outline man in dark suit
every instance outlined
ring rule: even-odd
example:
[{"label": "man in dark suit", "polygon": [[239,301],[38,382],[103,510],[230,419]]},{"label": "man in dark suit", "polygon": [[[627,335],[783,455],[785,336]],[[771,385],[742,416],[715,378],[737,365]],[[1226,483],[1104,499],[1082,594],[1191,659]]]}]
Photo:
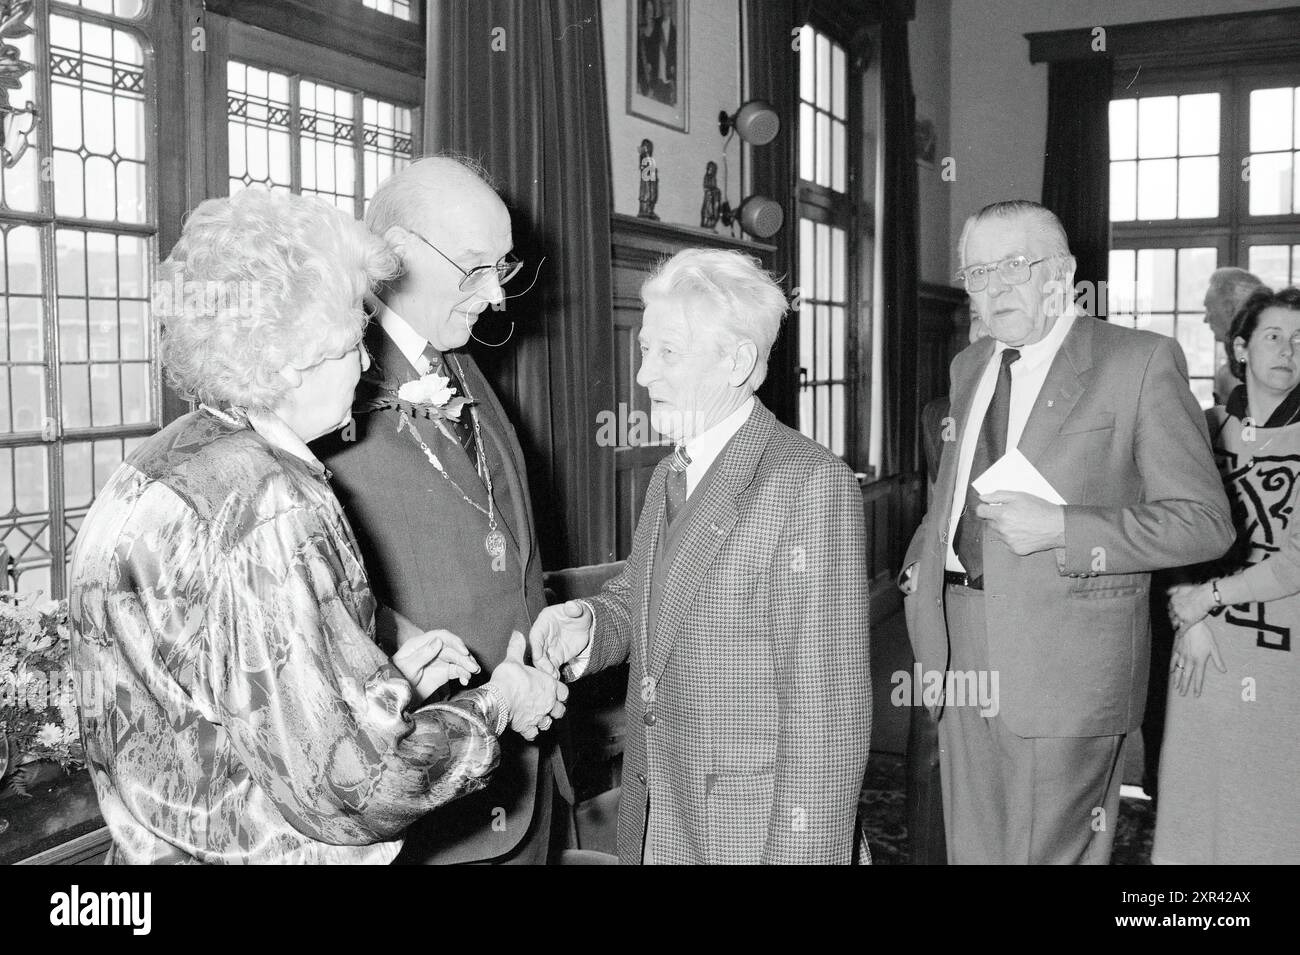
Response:
[{"label": "man in dark suit", "polygon": [[[924,669],[944,677],[939,706],[943,800],[950,863],[1107,863],[1117,820],[1125,739],[1142,721],[1149,651],[1147,596],[1151,571],[1218,557],[1233,541],[1232,525],[1201,411],[1189,389],[1184,358],[1175,340],[1074,314],[1072,298],[1074,264],[1060,220],[1036,203],[1020,201],[992,204],[969,219],[960,242],[963,282],[992,335],[962,351],[952,363],[950,393],[955,442],[942,459],[929,510],[909,549],[902,574],[910,639]],[[970,484],[1009,449],[1017,449],[1067,503],[1061,504],[1006,486],[981,496]]]},{"label": "man in dark suit", "polygon": [[639,336],[642,358],[636,381],[650,393],[653,427],[678,443],[652,475],[625,570],[590,601],[573,601],[543,610],[530,635],[535,666],[576,677],[630,660],[623,789],[616,850],[622,863],[845,863],[870,859],[855,839],[855,812],[867,758],[871,719],[866,551],[861,495],[852,471],[827,449],[779,423],[755,397],[786,304],[779,287],[746,256],[729,251],[689,249],[670,258],[642,287],[646,310]]},{"label": "man in dark suit", "polygon": [[[471,356],[462,350],[481,311],[504,301],[502,286],[516,273],[509,212],[478,170],[451,158],[427,158],[385,180],[371,202],[366,224],[399,252],[404,273],[381,289],[365,339],[372,361],[356,392],[355,427],[321,443],[316,453],[332,472],[332,483],[358,539],[373,589],[397,635],[443,627],[462,638],[487,674],[504,660],[512,632],[524,633],[545,603],[537,543],[521,447],[500,403]],[[512,737],[503,744],[499,773],[485,790],[412,826],[401,861],[432,863],[471,862],[545,863],[547,857],[553,788],[552,745]],[[547,717],[537,726],[516,728],[532,738],[551,724]]]}]

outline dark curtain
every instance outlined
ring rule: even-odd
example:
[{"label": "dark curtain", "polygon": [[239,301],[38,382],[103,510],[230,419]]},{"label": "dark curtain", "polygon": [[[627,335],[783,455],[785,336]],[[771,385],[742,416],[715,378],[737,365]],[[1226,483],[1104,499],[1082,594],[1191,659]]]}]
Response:
[{"label": "dark curtain", "polygon": [[488,342],[500,341],[515,322],[514,337],[501,349],[472,343],[474,354],[511,415],[528,459],[530,484],[544,563],[548,569],[613,560],[613,449],[595,446],[597,412],[614,408],[611,277],[609,152],[600,6],[598,1],[429,0],[425,140],[427,152],[455,151],[481,161],[494,177],[512,216],[515,251],[528,265],[506,292],[523,292],[545,257],[535,286],[500,313],[487,312],[474,333]]},{"label": "dark curtain", "polygon": [[[1112,89],[1112,65],[1109,57],[1099,55],[1088,59],[1049,63],[1048,79],[1048,114],[1042,202],[1062,220],[1077,264],[1075,282],[1091,282],[1095,290],[1107,276],[1110,239],[1109,204],[1109,105]],[[1105,305],[1098,296],[1098,312]]]},{"label": "dark curtain", "polygon": [[[798,284],[794,274],[794,244],[798,226],[794,184],[795,157],[798,146],[797,129],[798,58],[791,51],[791,31],[804,22],[794,0],[751,0],[747,8],[749,81],[746,97],[764,99],[776,108],[781,118],[781,134],[770,145],[750,151],[751,191],[771,198],[783,204],[786,225],[768,241],[776,247],[771,268],[788,292]],[[794,316],[788,316],[769,356],[769,375],[757,394],[780,421],[798,429],[798,343]]]},{"label": "dark curtain", "polygon": [[881,76],[883,107],[884,167],[881,245],[883,272],[883,410],[882,463],[884,476],[921,469],[918,429],[921,412],[918,386],[918,185],[915,155],[915,103],[910,74],[907,17],[890,6],[885,10],[881,34]]}]

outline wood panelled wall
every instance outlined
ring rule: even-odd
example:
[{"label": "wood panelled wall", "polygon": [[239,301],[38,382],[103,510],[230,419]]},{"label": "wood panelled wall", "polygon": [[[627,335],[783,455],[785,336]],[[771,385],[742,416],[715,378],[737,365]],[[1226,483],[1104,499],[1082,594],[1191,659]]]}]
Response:
[{"label": "wood panelled wall", "polygon": [[[901,566],[909,542],[925,511],[927,478],[923,470],[884,477],[863,488],[872,581],[872,621],[878,621],[901,609],[901,602],[893,582]],[[951,287],[921,283],[919,290],[917,378],[911,404],[918,419],[922,409],[930,400],[948,395],[950,361],[967,344],[969,323],[964,292]]]}]

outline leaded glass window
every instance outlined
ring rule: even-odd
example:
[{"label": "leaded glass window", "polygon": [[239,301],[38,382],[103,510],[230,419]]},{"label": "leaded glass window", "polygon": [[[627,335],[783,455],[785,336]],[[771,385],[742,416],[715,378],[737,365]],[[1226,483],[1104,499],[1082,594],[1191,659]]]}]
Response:
[{"label": "leaded glass window", "polygon": [[154,148],[151,57],[141,36],[127,21],[144,13],[144,0],[83,0],[60,3],[38,0],[32,21],[38,33],[15,41],[22,57],[37,66],[10,96],[15,103],[34,102],[41,117],[30,147],[14,169],[0,171],[0,271],[3,275],[4,350],[0,356],[0,555],[20,591],[63,595],[65,561],[90,502],[125,454],[159,426],[160,389],[154,327],[147,308],[156,252],[156,215],[148,165]]},{"label": "leaded glass window", "polygon": [[231,192],[254,185],[319,196],[360,217],[364,215],[366,202],[387,175],[409,164],[413,160],[412,110],[404,106],[299,75],[270,70],[232,59],[228,66],[229,187]]}]

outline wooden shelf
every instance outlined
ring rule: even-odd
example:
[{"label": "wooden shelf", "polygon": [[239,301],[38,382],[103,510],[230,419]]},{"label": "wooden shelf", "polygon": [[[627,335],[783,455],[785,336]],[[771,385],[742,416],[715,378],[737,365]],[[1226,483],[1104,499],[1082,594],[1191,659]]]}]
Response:
[{"label": "wooden shelf", "polygon": [[662,222],[619,213],[611,215],[611,230],[614,248],[630,245],[642,249],[648,246],[661,246],[664,251],[677,251],[683,248],[702,246],[733,249],[753,254],[766,261],[776,250],[775,246],[746,239],[737,239],[728,235],[701,228]]}]

